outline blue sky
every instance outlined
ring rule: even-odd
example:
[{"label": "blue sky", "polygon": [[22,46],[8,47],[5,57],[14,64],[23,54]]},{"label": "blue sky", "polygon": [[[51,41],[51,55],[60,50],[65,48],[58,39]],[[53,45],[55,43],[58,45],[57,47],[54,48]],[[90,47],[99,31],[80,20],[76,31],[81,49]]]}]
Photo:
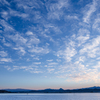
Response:
[{"label": "blue sky", "polygon": [[23,88],[34,89],[57,88],[61,88],[68,89],[85,87],[94,86],[100,86],[100,5],[100,0],[0,0],[0,89],[9,88]]}]

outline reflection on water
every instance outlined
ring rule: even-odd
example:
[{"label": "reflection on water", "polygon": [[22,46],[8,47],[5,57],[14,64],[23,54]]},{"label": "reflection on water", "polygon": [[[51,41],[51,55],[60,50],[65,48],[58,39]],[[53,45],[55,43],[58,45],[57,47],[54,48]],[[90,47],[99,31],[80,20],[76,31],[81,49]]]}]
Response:
[{"label": "reflection on water", "polygon": [[54,93],[50,94],[0,94],[0,100],[100,100],[100,93],[67,93],[63,94],[65,93],[60,94],[56,93],[58,94],[52,94]]}]

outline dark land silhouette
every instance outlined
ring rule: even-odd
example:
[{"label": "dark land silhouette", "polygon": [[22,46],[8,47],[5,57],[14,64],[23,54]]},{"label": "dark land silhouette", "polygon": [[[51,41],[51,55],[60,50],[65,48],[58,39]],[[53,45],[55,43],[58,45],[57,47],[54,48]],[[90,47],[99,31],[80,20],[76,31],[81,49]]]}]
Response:
[{"label": "dark land silhouette", "polygon": [[65,90],[61,88],[59,89],[49,89],[39,90],[35,90],[21,89],[4,89],[0,90],[0,93],[100,93],[100,87],[98,87],[94,86],[94,87],[83,88],[79,89],[70,89],[72,90],[68,89]]}]

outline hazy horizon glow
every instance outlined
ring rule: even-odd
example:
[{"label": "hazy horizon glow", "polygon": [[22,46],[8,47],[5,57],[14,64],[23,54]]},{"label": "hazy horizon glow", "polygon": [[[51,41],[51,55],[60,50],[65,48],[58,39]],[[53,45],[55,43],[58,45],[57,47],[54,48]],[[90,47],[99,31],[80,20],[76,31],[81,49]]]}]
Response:
[{"label": "hazy horizon glow", "polygon": [[7,88],[16,88],[39,89],[54,88],[56,89],[61,88],[65,89],[80,88],[94,86],[100,86],[100,5],[100,1],[98,0],[41,0],[0,0],[0,58],[0,89]]}]

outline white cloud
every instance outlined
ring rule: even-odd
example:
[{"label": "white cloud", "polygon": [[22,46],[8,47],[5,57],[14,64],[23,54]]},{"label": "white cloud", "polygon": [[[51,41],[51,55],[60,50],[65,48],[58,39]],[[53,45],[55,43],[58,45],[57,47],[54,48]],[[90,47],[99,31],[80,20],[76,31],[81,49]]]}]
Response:
[{"label": "white cloud", "polygon": [[89,39],[90,36],[88,35],[84,36],[80,35],[82,36],[77,37],[77,39],[79,42],[78,46],[82,46],[80,45],[84,43]]},{"label": "white cloud", "polygon": [[42,48],[44,47],[34,47],[34,46],[29,50],[27,51],[34,53],[32,52],[37,53],[41,53],[45,54],[49,53],[49,49],[45,48],[46,47]]},{"label": "white cloud", "polygon": [[75,15],[71,16],[73,15],[69,15],[64,18],[66,19],[74,19],[78,20],[78,17]]},{"label": "white cloud", "polygon": [[15,11],[11,9],[10,8],[9,13],[10,15],[8,16],[17,16],[23,18],[28,18],[28,14],[19,12],[17,11]]},{"label": "white cloud", "polygon": [[56,69],[51,68],[49,68],[47,69],[50,74],[52,72]]},{"label": "white cloud", "polygon": [[100,70],[100,61],[98,61],[96,65],[92,67],[98,70],[99,68]]},{"label": "white cloud", "polygon": [[6,20],[8,20],[9,17],[8,12],[4,11],[2,13],[1,11],[1,16]]},{"label": "white cloud", "polygon": [[80,74],[76,74],[76,76],[74,76],[70,75],[70,77],[69,81],[73,81],[73,80],[77,82],[82,82],[82,81],[86,82],[90,82],[94,81],[96,83],[100,82],[100,78],[99,77],[100,73],[95,70],[89,70],[91,71],[82,75]]},{"label": "white cloud", "polygon": [[26,32],[26,35],[32,35],[34,34],[30,31]]},{"label": "white cloud", "polygon": [[8,1],[4,0],[0,0],[0,1],[3,5],[7,5],[10,6],[10,3]]},{"label": "white cloud", "polygon": [[27,71],[31,73],[43,73],[42,70],[36,69],[39,67],[35,65],[30,65],[32,66],[12,66],[14,67],[9,69],[11,70],[14,71],[12,70],[17,70],[21,69],[25,71]]},{"label": "white cloud", "polygon": [[86,29],[79,29],[78,34],[76,40],[78,40],[78,46],[80,46],[87,41],[90,37],[90,32]]},{"label": "white cloud", "polygon": [[27,45],[29,48],[34,44],[39,44],[40,42],[40,40],[34,36],[31,36],[31,39],[30,37],[27,43]]},{"label": "white cloud", "polygon": [[100,46],[100,36],[97,37],[91,40],[91,42],[84,45],[85,46],[81,49],[80,50],[81,55],[82,54],[87,53],[88,56],[92,58],[96,57],[96,55],[100,55],[99,50],[100,52],[99,44]]},{"label": "white cloud", "polygon": [[[60,66],[58,72],[56,72],[57,76],[57,77],[67,79],[65,80],[71,82],[75,81],[73,82],[79,82],[77,83],[82,82],[90,82],[95,81],[93,82],[98,83],[98,80],[100,83],[100,76],[99,78],[100,73],[97,68],[93,68],[93,70],[91,66],[91,68],[88,66],[86,66],[82,64],[80,62],[78,63],[72,63],[68,65],[67,63],[65,66]],[[100,68],[99,65],[98,67]]]},{"label": "white cloud", "polygon": [[[90,18],[92,15],[96,10],[97,3],[96,0],[93,0],[92,4],[90,4],[86,5],[86,10],[85,8],[84,14],[83,21],[87,23],[90,21]],[[89,10],[88,11],[88,9],[89,9]]]},{"label": "white cloud", "polygon": [[0,56],[2,57],[6,57],[8,54],[6,52],[2,51],[0,51]]},{"label": "white cloud", "polygon": [[4,20],[0,19],[0,22],[1,24],[4,28],[4,32],[6,33],[11,32],[15,32],[14,28]]},{"label": "white cloud", "polygon": [[6,70],[11,70],[11,67],[7,66],[4,66],[4,68],[8,69]]},{"label": "white cloud", "polygon": [[60,17],[63,16],[64,12],[63,11],[64,8],[67,9],[69,5],[68,0],[58,0],[58,2],[54,3],[50,3],[49,1],[46,5],[48,12],[48,18],[51,19],[56,19],[60,20]]},{"label": "white cloud", "polygon": [[[86,59],[85,56],[79,56],[81,57],[77,57],[75,63],[73,64],[80,64],[81,62],[85,62]],[[78,60],[77,61],[77,59],[78,59]]]},{"label": "white cloud", "polygon": [[46,61],[51,62],[54,61],[52,60],[54,59],[50,59]]},{"label": "white cloud", "polygon": [[10,58],[0,58],[0,61],[3,62],[12,62],[12,59]]},{"label": "white cloud", "polygon": [[24,48],[19,46],[19,47],[12,48],[15,50],[19,50],[19,51],[23,56],[26,52]]},{"label": "white cloud", "polygon": [[27,40],[27,39],[18,34],[14,34],[16,35],[7,35],[7,37],[14,41],[17,45],[19,45],[26,44]]},{"label": "white cloud", "polygon": [[[15,2],[16,2],[19,9],[24,8],[24,11],[25,9],[27,13],[29,10],[30,14],[32,12],[30,10],[34,8],[37,9],[38,8],[42,8],[40,7],[44,4],[40,1],[35,1],[37,0],[31,1],[33,0],[25,1],[15,0]],[[34,2],[34,3],[33,4],[33,2]]]},{"label": "white cloud", "polygon": [[3,11],[1,12],[1,16],[6,20],[10,19],[13,15],[14,16],[20,17],[25,19],[29,17],[29,15],[25,13],[22,13],[18,11],[14,11],[13,9],[9,8],[8,11]]},{"label": "white cloud", "polygon": [[35,62],[32,64],[40,65],[42,63],[40,62]]},{"label": "white cloud", "polygon": [[93,29],[99,30],[98,31],[100,32],[100,14],[96,15],[98,16],[95,20],[93,26],[92,25]]},{"label": "white cloud", "polygon": [[29,71],[32,73],[37,73],[35,74],[42,73],[43,73],[43,71],[36,70],[34,71]]},{"label": "white cloud", "polygon": [[5,46],[10,47],[11,45],[11,43],[9,43],[5,42],[4,44]]},{"label": "white cloud", "polygon": [[100,60],[100,57],[98,57],[97,60]]},{"label": "white cloud", "polygon": [[90,34],[89,30],[85,28],[80,28],[78,32],[78,35],[86,35]]},{"label": "white cloud", "polygon": [[54,66],[58,64],[59,63],[53,62],[48,63],[49,66]]},{"label": "white cloud", "polygon": [[5,46],[10,47],[13,45],[9,42],[7,41],[6,43],[6,39],[7,38],[3,37],[2,41]]},{"label": "white cloud", "polygon": [[57,52],[57,56],[59,57],[63,57],[67,62],[69,62],[73,59],[71,58],[75,56],[75,54],[77,54],[77,51],[72,47],[66,47],[66,49],[65,50],[61,50]]}]

